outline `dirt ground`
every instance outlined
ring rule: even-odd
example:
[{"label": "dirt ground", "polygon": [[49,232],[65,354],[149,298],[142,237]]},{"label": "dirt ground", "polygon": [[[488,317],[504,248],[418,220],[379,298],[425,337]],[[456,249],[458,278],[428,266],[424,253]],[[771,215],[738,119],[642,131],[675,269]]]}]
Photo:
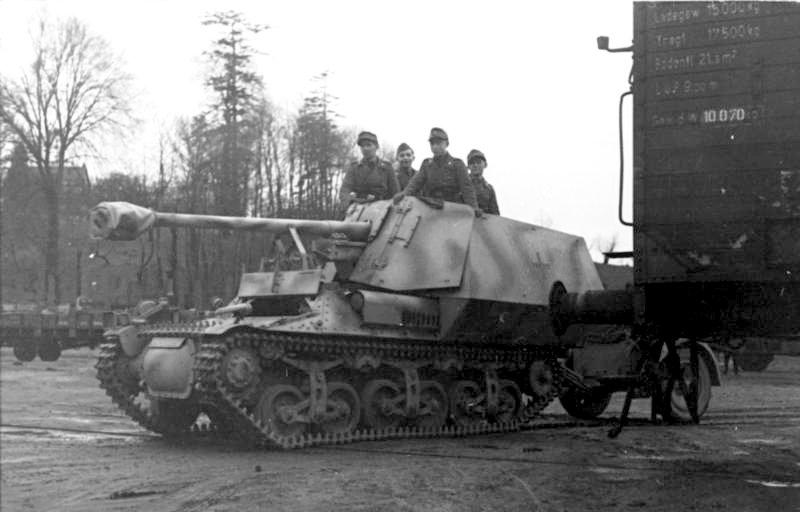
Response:
[{"label": "dirt ground", "polygon": [[[650,404],[645,400],[634,401],[633,423],[614,441],[605,436],[611,423],[575,426],[556,403],[550,406],[538,427],[518,433],[479,437],[374,442],[290,452],[249,450],[227,446],[170,443],[137,427],[117,410],[100,390],[94,376],[94,353],[86,349],[65,352],[57,363],[17,363],[5,347],[0,354],[0,508],[3,512],[23,510],[125,511],[140,510],[187,511],[270,510],[319,511],[498,511],[653,510],[662,511],[800,511],[800,358],[778,357],[765,372],[724,377],[723,387],[714,388],[711,406],[700,426],[651,426],[646,421]],[[621,409],[622,395],[618,395],[605,415],[609,419]]]}]

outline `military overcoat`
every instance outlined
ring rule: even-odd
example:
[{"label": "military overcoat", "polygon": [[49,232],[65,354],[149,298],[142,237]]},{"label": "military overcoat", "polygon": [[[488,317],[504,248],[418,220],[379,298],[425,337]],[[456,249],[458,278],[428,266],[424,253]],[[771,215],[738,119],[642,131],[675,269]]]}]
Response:
[{"label": "military overcoat", "polygon": [[419,195],[453,202],[464,203],[474,208],[478,207],[474,189],[468,175],[466,167],[462,160],[452,157],[448,152],[446,154],[425,159],[422,163],[420,169],[409,182],[403,191],[407,195]]}]

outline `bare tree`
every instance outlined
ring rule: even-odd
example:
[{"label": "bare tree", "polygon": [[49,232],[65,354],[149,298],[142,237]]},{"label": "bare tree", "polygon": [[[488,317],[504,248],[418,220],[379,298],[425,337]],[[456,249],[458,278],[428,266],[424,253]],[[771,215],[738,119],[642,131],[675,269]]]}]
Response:
[{"label": "bare tree", "polygon": [[45,281],[45,294],[49,300],[61,301],[61,287],[59,271],[59,201],[61,196],[65,163],[81,149],[97,152],[94,144],[101,135],[120,132],[132,119],[129,100],[130,76],[118,66],[119,59],[113,55],[106,41],[100,37],[90,34],[83,23],[74,18],[58,22],[53,26],[42,20],[33,41],[34,57],[29,69],[16,80],[0,76],[0,121],[8,126],[25,147],[36,167],[47,206],[47,238],[44,273]]},{"label": "bare tree", "polygon": [[606,253],[612,253],[618,245],[618,237],[616,233],[610,237],[597,235],[591,242],[589,249],[595,249],[604,255],[604,259],[603,263],[608,264],[609,262],[609,257]]},{"label": "bare tree", "polygon": [[[0,122],[0,233],[2,233],[4,227],[3,220],[3,212],[5,208],[4,201],[5,194],[3,192],[3,188],[6,178],[6,161],[11,159],[10,155],[7,155],[7,149],[10,145],[12,138],[11,131],[5,123]],[[3,243],[3,238],[0,236],[0,254],[5,255],[7,251]],[[0,308],[3,300],[2,292],[2,286],[0,286]],[[3,262],[0,257],[0,275],[2,275],[2,266]]]}]

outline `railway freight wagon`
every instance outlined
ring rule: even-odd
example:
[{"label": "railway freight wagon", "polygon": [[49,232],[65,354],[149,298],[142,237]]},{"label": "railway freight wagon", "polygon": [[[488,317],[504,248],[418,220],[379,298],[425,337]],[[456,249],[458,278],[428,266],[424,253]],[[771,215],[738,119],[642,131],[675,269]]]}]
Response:
[{"label": "railway freight wagon", "polygon": [[192,309],[181,309],[169,304],[166,298],[158,301],[142,301],[131,311],[108,311],[72,310],[58,313],[49,311],[3,312],[0,316],[0,346],[13,346],[13,353],[17,360],[27,362],[34,360],[37,356],[43,361],[53,361],[58,360],[63,350],[84,347],[94,348],[103,342],[106,331],[122,328],[133,323],[140,325],[159,322],[174,322],[199,319],[205,317],[205,312]]},{"label": "railway freight wagon", "polygon": [[46,312],[5,312],[0,315],[0,346],[12,346],[15,357],[20,361],[31,361],[38,355],[42,361],[56,361],[60,356],[62,350],[87,346],[92,348],[102,342],[104,333],[107,329],[128,325],[131,316],[127,313],[108,311],[70,311],[69,313],[61,314]]},{"label": "railway freight wagon", "polygon": [[[634,39],[631,47],[610,49],[607,37],[598,38],[598,48],[616,52],[633,52],[633,66],[629,77],[630,89],[620,97],[620,123],[625,99],[633,97],[633,217],[626,219],[622,212],[625,165],[620,165],[620,222],[633,227],[634,251],[620,255],[634,258],[634,283],[630,290],[551,294],[551,313],[559,326],[577,322],[624,320],[631,325],[632,351],[650,355],[629,357],[632,369],[625,380],[608,376],[614,360],[621,360],[618,348],[595,342],[571,349],[569,364],[589,389],[575,389],[571,403],[588,416],[607,405],[607,391],[628,387],[620,425],[624,424],[632,399],[651,383],[652,417],[669,418],[673,388],[685,399],[686,414],[698,422],[711,396],[707,381],[718,378],[707,371],[712,365],[700,339],[724,344],[729,340],[758,337],[788,339],[800,331],[800,65],[800,4],[775,2],[634,2]],[[631,315],[611,317],[614,310]]]},{"label": "railway freight wagon", "polygon": [[800,109],[800,4],[777,2],[635,2],[632,85],[633,101],[633,207],[635,306],[636,323],[655,325],[672,336],[729,338],[747,336],[789,335],[800,331]]}]

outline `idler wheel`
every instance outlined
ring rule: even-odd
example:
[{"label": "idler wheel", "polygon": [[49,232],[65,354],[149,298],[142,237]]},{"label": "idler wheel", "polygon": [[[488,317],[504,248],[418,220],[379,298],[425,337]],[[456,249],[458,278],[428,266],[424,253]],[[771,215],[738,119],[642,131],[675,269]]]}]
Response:
[{"label": "idler wheel", "polygon": [[58,360],[61,354],[61,347],[59,341],[54,339],[49,339],[45,340],[42,340],[38,345],[37,349],[40,360],[47,362],[50,362]]},{"label": "idler wheel", "polygon": [[455,383],[451,389],[450,411],[454,421],[459,427],[466,427],[481,423],[485,418],[486,406],[485,402],[486,398],[477,383],[467,380],[462,380]]},{"label": "idler wheel", "polygon": [[507,423],[516,419],[522,404],[522,394],[519,388],[513,381],[507,380],[499,380],[498,403],[497,412],[495,416],[496,421],[502,423]]},{"label": "idler wheel", "polygon": [[400,388],[391,380],[380,379],[370,381],[362,391],[363,413],[363,422],[368,426],[377,430],[381,430],[399,427],[405,417],[402,403],[405,399],[405,395],[401,393]]},{"label": "idler wheel", "polygon": [[435,381],[422,381],[420,389],[419,409],[417,413],[416,425],[423,429],[438,429],[443,427],[447,419],[448,409],[448,396],[443,386]]},{"label": "idler wheel", "polygon": [[14,344],[13,353],[17,360],[24,362],[30,362],[36,357],[37,351],[35,343],[31,340],[19,340]]},{"label": "idler wheel", "polygon": [[238,389],[245,389],[257,383],[260,371],[260,367],[258,359],[251,351],[239,348],[235,348],[226,355],[223,364],[223,374],[227,382],[232,386]]},{"label": "idler wheel", "polygon": [[546,361],[541,360],[532,362],[528,369],[528,384],[533,395],[538,398],[546,398],[552,396],[555,390],[555,381],[553,369],[550,363]]},{"label": "idler wheel", "polygon": [[301,413],[301,406],[307,408],[307,403],[303,405],[304,397],[301,391],[295,386],[284,384],[270,386],[261,397],[255,409],[256,418],[264,425],[269,427],[275,433],[282,436],[297,436],[303,433],[307,424]]},{"label": "idler wheel", "polygon": [[361,402],[359,397],[354,388],[348,384],[343,382],[333,382],[328,384],[328,394],[326,402],[326,407],[325,418],[320,427],[324,432],[332,434],[341,434],[353,431],[358,424],[361,414]]}]

